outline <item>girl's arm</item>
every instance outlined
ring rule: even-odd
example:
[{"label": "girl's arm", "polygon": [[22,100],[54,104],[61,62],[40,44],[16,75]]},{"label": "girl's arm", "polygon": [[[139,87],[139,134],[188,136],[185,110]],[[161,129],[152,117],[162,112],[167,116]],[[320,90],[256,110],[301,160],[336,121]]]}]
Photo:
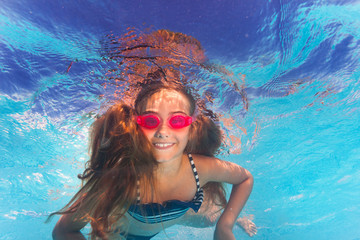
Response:
[{"label": "girl's arm", "polygon": [[80,231],[87,223],[86,221],[76,220],[74,216],[76,214],[72,213],[69,213],[71,214],[65,214],[61,216],[61,217],[55,226],[53,230],[52,235],[53,239],[58,240],[66,240],[70,239],[79,240],[84,240],[86,239]]},{"label": "girl's arm", "polygon": [[233,184],[232,191],[228,203],[220,217],[217,223],[214,235],[214,239],[222,239],[226,240],[235,238],[232,232],[232,229],[252,190],[253,184],[253,178],[249,171],[236,164],[214,158],[199,156],[200,163],[199,170],[200,180],[204,185],[208,182],[224,182]]},{"label": "girl's arm", "polygon": [[[78,212],[74,212],[76,213],[63,214],[58,221],[55,226],[52,233],[52,236],[54,240],[65,240],[69,239],[80,240],[84,240],[86,239],[80,231],[83,227],[85,227],[88,222],[85,218],[80,217],[82,216]],[[73,202],[72,206],[74,206],[78,205],[79,201],[80,201],[84,200],[81,198]]]}]

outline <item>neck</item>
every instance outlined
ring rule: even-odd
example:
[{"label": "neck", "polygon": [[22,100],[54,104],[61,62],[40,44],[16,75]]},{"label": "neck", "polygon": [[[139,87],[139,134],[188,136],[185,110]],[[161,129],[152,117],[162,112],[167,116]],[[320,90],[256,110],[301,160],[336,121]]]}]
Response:
[{"label": "neck", "polygon": [[186,157],[186,154],[183,154],[177,158],[170,161],[162,162],[159,163],[157,168],[155,171],[155,177],[159,179],[160,178],[172,176],[176,176],[179,172],[181,168],[184,157]]}]

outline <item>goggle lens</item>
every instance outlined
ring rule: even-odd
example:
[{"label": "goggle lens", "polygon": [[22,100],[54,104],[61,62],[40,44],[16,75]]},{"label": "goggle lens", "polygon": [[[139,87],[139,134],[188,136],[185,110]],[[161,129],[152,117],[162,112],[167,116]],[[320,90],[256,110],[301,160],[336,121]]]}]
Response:
[{"label": "goggle lens", "polygon": [[138,116],[137,119],[137,123],[141,126],[150,129],[157,128],[160,123],[160,119],[153,115],[146,115],[144,116]]},{"label": "goggle lens", "polygon": [[[160,123],[160,119],[155,115],[143,115],[137,117],[137,123],[144,128],[153,129],[158,127]],[[178,115],[176,115],[171,117],[168,121],[168,123],[171,128],[178,129],[183,128],[190,125],[192,122],[192,117],[188,116]]]},{"label": "goggle lens", "polygon": [[182,128],[184,127],[190,125],[188,124],[189,125],[186,124],[186,120],[184,116],[178,115],[180,116],[174,116],[169,119],[169,125],[173,128]]}]

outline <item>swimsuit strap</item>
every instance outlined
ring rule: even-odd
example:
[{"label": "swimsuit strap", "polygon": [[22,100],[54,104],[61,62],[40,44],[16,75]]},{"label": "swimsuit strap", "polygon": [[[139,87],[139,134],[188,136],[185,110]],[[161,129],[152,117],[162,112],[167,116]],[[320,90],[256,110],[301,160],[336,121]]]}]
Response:
[{"label": "swimsuit strap", "polygon": [[199,178],[196,167],[193,160],[192,156],[189,152],[188,157],[190,162],[194,175],[196,182],[197,188],[197,192],[201,191],[200,190],[200,185]]},{"label": "swimsuit strap", "polygon": [[137,183],[137,197],[136,204],[140,204],[140,181],[138,176]]}]

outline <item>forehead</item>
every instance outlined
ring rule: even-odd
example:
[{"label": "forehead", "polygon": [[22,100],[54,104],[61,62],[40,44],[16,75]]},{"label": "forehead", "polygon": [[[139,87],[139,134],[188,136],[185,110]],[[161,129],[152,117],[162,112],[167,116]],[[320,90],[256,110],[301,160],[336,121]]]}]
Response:
[{"label": "forehead", "polygon": [[145,106],[145,111],[151,110],[162,111],[160,110],[170,109],[173,111],[184,111],[184,112],[189,114],[190,110],[190,103],[186,96],[174,90],[162,90],[159,92],[154,94],[150,97],[148,99]]}]

